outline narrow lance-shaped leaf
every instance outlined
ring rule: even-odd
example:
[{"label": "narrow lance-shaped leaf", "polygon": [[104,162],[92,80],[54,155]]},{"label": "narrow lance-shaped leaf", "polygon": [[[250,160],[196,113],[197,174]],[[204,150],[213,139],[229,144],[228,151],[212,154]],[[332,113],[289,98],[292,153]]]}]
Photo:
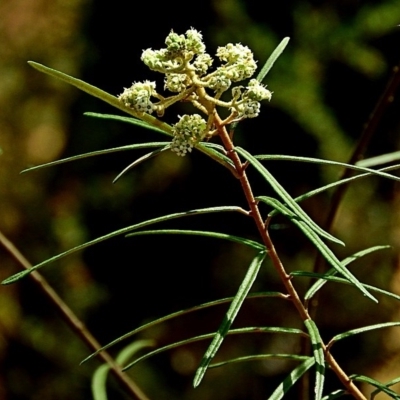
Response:
[{"label": "narrow lance-shaped leaf", "polygon": [[362,375],[356,374],[358,375],[352,375],[349,377],[353,380],[361,382],[370,384],[370,385],[374,386],[386,394],[390,397],[394,399],[399,400],[399,394],[390,389],[385,385],[369,377]]},{"label": "narrow lance-shaped leaf", "polygon": [[315,394],[315,399],[318,400],[322,399],[322,394],[324,385],[325,375],[325,361],[323,349],[322,344],[323,343],[319,333],[319,331],[314,321],[310,319],[304,322],[310,336],[315,363],[316,369],[316,378],[314,390]]},{"label": "narrow lance-shaped leaf", "polygon": [[[106,384],[108,373],[110,369],[109,365],[104,364],[97,368],[93,375],[92,380],[92,386],[91,384],[93,399],[96,400],[107,400],[107,386]],[[116,359],[117,364],[122,365],[126,363],[132,356],[134,354],[140,350],[145,347],[153,346],[154,342],[150,340],[139,340],[130,344],[123,349],[118,355]]]},{"label": "narrow lance-shaped leaf", "polygon": [[172,127],[169,125],[146,113],[139,113],[130,108],[125,106],[118,98],[102,90],[79,79],[72,77],[67,74],[61,72],[32,61],[28,61],[28,64],[40,71],[63,81],[91,95],[100,99],[116,108],[121,110],[158,128],[168,133],[172,134]]},{"label": "narrow lance-shaped leaf", "polygon": [[[382,385],[385,387],[388,388],[391,386],[396,384],[400,382],[400,377],[398,377]],[[371,394],[371,400],[374,400],[377,394],[378,395],[382,390],[378,388],[373,392]]]},{"label": "narrow lance-shaped leaf", "polygon": [[27,270],[22,271],[9,277],[2,281],[3,285],[14,283],[28,275],[32,272],[48,264],[74,253],[101,242],[120,235],[126,234],[137,229],[139,229],[149,225],[166,221],[179,218],[210,213],[229,212],[238,212],[247,215],[246,211],[240,207],[234,206],[222,206],[220,207],[213,207],[201,209],[197,209],[184,212],[176,213],[163,216],[152,219],[123,228],[89,241],[57,255],[38,264]]},{"label": "narrow lance-shaped leaf", "polygon": [[315,359],[313,357],[309,357],[309,358],[297,367],[291,371],[291,372],[279,385],[268,399],[269,400],[279,400],[283,399],[288,391],[315,363]]},{"label": "narrow lance-shaped leaf", "polygon": [[296,216],[307,224],[321,236],[327,239],[339,244],[344,245],[344,243],[327,232],[317,225],[297,203],[264,166],[253,156],[245,150],[239,147],[236,147],[235,150],[249,161],[264,178],[287,205]]},{"label": "narrow lance-shaped leaf", "polygon": [[153,142],[149,143],[144,143],[128,145],[109,149],[95,151],[74,156],[54,161],[36,166],[25,169],[20,173],[24,173],[32,171],[43,168],[54,166],[65,163],[87,158],[100,155],[104,155],[122,151],[141,149],[156,148],[165,147],[169,145],[169,142]]},{"label": "narrow lance-shaped leaf", "polygon": [[287,161],[300,162],[304,162],[325,165],[334,166],[338,166],[357,171],[362,172],[367,172],[371,174],[398,181],[400,181],[400,178],[390,174],[383,172],[379,170],[375,170],[364,166],[345,163],[334,161],[316,158],[296,156],[276,155],[256,155],[255,158],[259,160]]},{"label": "narrow lance-shaped leaf", "polygon": [[262,251],[253,260],[239,288],[237,293],[228,310],[220,326],[211,343],[206,351],[196,372],[193,383],[194,387],[198,386],[203,378],[211,361],[217,352],[242,305],[257,275],[261,265],[266,256],[266,252]]},{"label": "narrow lance-shaped leaf", "polygon": [[[326,282],[325,277],[334,275],[338,272],[334,267],[324,274],[324,278],[319,280],[312,285],[303,298],[308,301],[323,287]],[[373,247],[366,249],[356,253],[349,257],[341,261],[342,266],[346,267],[348,265],[352,262],[371,253],[376,251],[390,248],[390,246],[373,246]],[[365,285],[362,286],[366,287]]]},{"label": "narrow lance-shaped leaf", "polygon": [[342,389],[338,389],[327,395],[322,398],[322,400],[334,400],[348,394],[346,390]]},{"label": "narrow lance-shaped leaf", "polygon": [[154,131],[168,136],[172,136],[171,132],[167,132],[161,129],[156,126],[151,125],[146,122],[136,118],[122,116],[110,114],[106,114],[90,112],[85,112],[83,115],[95,118],[101,119],[114,120],[122,122],[131,124],[139,127],[142,128]]},{"label": "narrow lance-shaped leaf", "polygon": [[[192,337],[187,339],[164,346],[148,353],[138,358],[123,368],[123,372],[129,369],[140,362],[153,356],[169,350],[200,341],[209,339],[215,336],[215,332],[210,333]],[[248,327],[242,328],[232,329],[227,332],[227,335],[249,334],[272,333],[276,333],[297,334],[308,337],[309,336],[299,329],[293,328],[271,327]]]},{"label": "narrow lance-shaped leaf", "polygon": [[256,199],[262,201],[273,207],[284,215],[290,218],[293,223],[303,231],[303,232],[316,247],[327,261],[340,273],[359,289],[367,297],[376,302],[377,301],[365,288],[349,270],[344,266],[340,262],[331,250],[311,228],[304,221],[300,221],[294,213],[276,199],[264,196],[261,196]]},{"label": "narrow lance-shaped leaf", "polygon": [[386,322],[388,323],[383,323],[366,326],[359,328],[350,330],[337,335],[333,337],[330,341],[327,346],[327,348],[329,348],[338,341],[358,334],[368,332],[374,330],[384,329],[384,328],[400,326],[400,322]]},{"label": "narrow lance-shaped leaf", "polygon": [[279,57],[282,53],[286,47],[290,39],[289,37],[285,37],[275,49],[270,56],[260,71],[256,78],[259,82],[263,81],[265,77],[271,69],[275,62]]},{"label": "narrow lance-shaped leaf", "polygon": [[[193,312],[222,304],[231,303],[234,297],[225,298],[216,300],[198,305],[172,313],[152,321],[141,326],[119,337],[101,348],[80,362],[82,364],[86,362],[94,357],[102,351],[107,349],[120,342],[127,339],[140,332],[161,323]],[[250,293],[247,297],[247,299],[262,298],[269,297],[273,297],[288,300],[288,296],[282,293],[278,292],[259,292],[257,293]]]},{"label": "narrow lance-shaped leaf", "polygon": [[169,144],[163,148],[155,150],[142,156],[137,159],[129,165],[114,178],[113,183],[115,183],[127,172],[143,162],[148,160],[158,155],[171,147],[170,146]]},{"label": "narrow lance-shaped leaf", "polygon": [[256,361],[270,359],[287,359],[297,361],[306,361],[311,357],[307,356],[304,356],[296,354],[276,354],[260,354],[240,357],[224,361],[217,363],[210,364],[208,368],[216,368],[230,364],[237,363],[252,361]]},{"label": "narrow lance-shaped leaf", "polygon": [[[290,273],[290,276],[295,277],[303,277],[314,278],[327,281],[343,284],[354,286],[354,284],[347,279],[342,278],[332,275],[330,275],[305,271],[294,271]],[[361,283],[364,288],[370,291],[385,295],[398,301],[400,301],[400,296],[385,290],[367,284]]]},{"label": "narrow lance-shaped leaf", "polygon": [[215,232],[203,231],[187,230],[165,229],[167,230],[160,230],[140,231],[128,234],[126,237],[130,237],[142,235],[153,235],[162,234],[173,235],[200,236],[208,237],[227,240],[246,245],[258,250],[265,250],[265,246],[255,241],[245,238],[223,233]]}]

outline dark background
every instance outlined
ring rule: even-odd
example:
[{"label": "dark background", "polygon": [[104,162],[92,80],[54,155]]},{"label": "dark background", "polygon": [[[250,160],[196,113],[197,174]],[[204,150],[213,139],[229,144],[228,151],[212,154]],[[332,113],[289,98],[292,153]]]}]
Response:
[{"label": "dark background", "polygon": [[[182,34],[192,26],[203,33],[208,52],[213,55],[219,45],[239,42],[252,48],[261,67],[281,39],[290,36],[289,45],[265,80],[273,94],[271,104],[264,104],[259,118],[239,124],[235,140],[254,154],[281,154],[313,156],[346,162],[398,59],[400,8],[398,1],[279,1],[264,7],[255,1],[221,0],[192,3],[175,1],[130,3],[98,1],[1,1],[0,5],[0,165],[0,228],[34,264],[88,240],[134,223],[168,213],[219,205],[246,205],[238,183],[224,170],[197,152],[182,159],[168,152],[141,165],[112,185],[115,175],[145,152],[123,152],[69,163],[19,176],[19,172],[28,166],[91,151],[160,139],[159,135],[117,122],[84,117],[86,111],[120,114],[108,105],[30,68],[25,61],[33,60],[78,77],[116,96],[135,81],[154,80],[161,89],[163,79],[140,63],[142,49],[160,49],[170,29]],[[254,254],[250,249],[206,238],[148,236],[124,239],[119,237],[92,247],[42,269],[43,274],[101,342],[106,343],[144,323],[180,309],[222,297],[234,295]],[[0,399],[85,399],[90,397],[90,379],[98,361],[78,366],[89,353],[29,279],[0,289]],[[209,371],[200,388],[192,389],[192,376],[208,343],[200,342],[156,356],[129,371],[151,399],[265,399],[294,365],[285,361],[269,361],[237,364]],[[353,265],[351,270],[363,281],[399,293],[398,244],[399,203],[398,186],[391,181],[370,178],[353,185],[347,193],[333,232],[346,243],[346,248],[333,247],[340,259],[373,245],[392,244],[392,250],[371,255]],[[399,319],[398,304],[381,297],[379,306],[366,301],[355,289],[330,284],[322,290],[317,320],[324,338],[363,325]],[[348,373],[366,374],[384,382],[400,375],[398,329],[362,335],[338,344],[334,354]],[[173,320],[139,334],[137,339],[155,339],[159,346],[217,329],[227,306],[219,306]],[[339,178],[341,171],[337,168],[295,163],[272,162],[267,165],[293,197]],[[297,352],[300,345],[295,337],[264,334],[228,338],[216,357],[218,361],[251,354]],[[279,299],[247,300],[234,326],[302,326],[291,306]],[[311,245],[284,220],[277,219],[273,237],[287,270],[311,270],[316,255]],[[160,227],[214,230],[257,239],[257,232],[245,217],[226,213],[171,222]],[[399,102],[396,97],[380,122],[366,157],[399,150]],[[281,284],[267,261],[251,291],[281,290]],[[322,224],[329,208],[330,192],[304,203],[304,208],[318,222]],[[0,274],[3,279],[20,269],[4,250],[0,250]],[[256,195],[272,195],[270,187],[249,169]],[[109,399],[126,398],[110,378]],[[182,108],[168,109],[164,120],[174,123]],[[333,390],[341,386],[329,374],[327,388]],[[303,294],[307,282],[298,278],[296,283]],[[111,350],[116,354],[125,344]]]}]

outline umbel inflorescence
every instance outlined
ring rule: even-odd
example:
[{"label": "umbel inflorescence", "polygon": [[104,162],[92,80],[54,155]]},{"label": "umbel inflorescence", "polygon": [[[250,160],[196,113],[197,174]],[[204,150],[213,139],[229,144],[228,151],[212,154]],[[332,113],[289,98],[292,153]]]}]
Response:
[{"label": "umbel inflorescence", "polygon": [[218,47],[216,55],[222,64],[212,72],[207,73],[214,60],[206,53],[201,33],[193,29],[189,29],[185,35],[178,35],[172,31],[165,40],[166,48],[155,50],[150,49],[144,50],[141,59],[150,69],[165,74],[164,89],[175,94],[168,97],[164,97],[156,91],[156,83],[148,81],[134,83],[119,96],[120,101],[138,113],[156,113],[158,117],[163,116],[165,109],[178,101],[191,102],[207,119],[198,114],[183,115],[173,127],[173,138],[170,149],[180,156],[186,155],[196,144],[217,134],[216,123],[217,107],[222,107],[230,110],[230,115],[218,124],[223,125],[246,118],[253,118],[259,115],[261,100],[270,100],[272,94],[257,79],[251,79],[246,87],[242,86],[233,87],[231,91],[232,96],[230,101],[221,101],[221,95],[230,88],[233,82],[238,82],[252,77],[257,67],[253,54],[249,48],[240,44],[228,44],[223,47]]}]

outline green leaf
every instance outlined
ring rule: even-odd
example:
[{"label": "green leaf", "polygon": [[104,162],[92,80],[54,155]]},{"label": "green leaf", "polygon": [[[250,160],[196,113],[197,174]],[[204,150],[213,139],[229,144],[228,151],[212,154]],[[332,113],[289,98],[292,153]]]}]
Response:
[{"label": "green leaf", "polygon": [[87,116],[101,119],[114,120],[127,123],[132,124],[141,128],[142,128],[154,131],[168,136],[172,136],[172,134],[161,129],[146,122],[136,118],[120,116],[119,115],[105,114],[89,112],[85,112],[84,115]]},{"label": "green leaf", "polygon": [[158,230],[140,231],[125,235],[126,237],[130,237],[142,235],[152,235],[163,234],[174,235],[201,236],[227,240],[246,245],[258,250],[265,250],[265,246],[263,244],[241,237],[235,236],[228,234],[216,232],[203,231],[187,230],[168,229],[164,230]]},{"label": "green leaf", "polygon": [[[171,319],[179,317],[190,313],[196,311],[201,310],[218,305],[232,302],[235,297],[229,297],[227,298],[219,299],[175,312],[157,319],[141,326],[119,337],[106,345],[83,360],[80,364],[84,363],[96,356],[100,352],[107,349],[120,342],[144,330]],[[272,297],[280,298],[286,300],[289,298],[282,293],[278,292],[261,292],[259,293],[252,293],[247,296],[247,299],[259,298]]]},{"label": "green leaf", "polygon": [[386,394],[390,397],[397,400],[400,398],[399,394],[390,389],[385,385],[369,377],[362,375],[357,374],[355,375],[351,375],[350,377],[352,380],[370,384]]},{"label": "green leaf", "polygon": [[[311,197],[321,193],[330,189],[341,185],[350,183],[362,178],[368,177],[372,175],[372,173],[363,173],[365,174],[360,174],[355,176],[343,179],[337,181],[323,186],[319,188],[315,189],[295,198],[295,202],[300,202]],[[398,169],[400,168],[400,165],[395,165],[397,166],[392,166],[383,168],[376,171],[384,172],[382,171],[388,171]]]},{"label": "green leaf", "polygon": [[340,389],[337,390],[331,393],[330,394],[323,397],[322,400],[333,400],[341,397],[348,394],[346,390]]},{"label": "green leaf", "polygon": [[[215,332],[192,337],[184,340],[167,345],[150,352],[140,357],[123,368],[123,372],[129,369],[138,363],[153,356],[172,349],[196,342],[209,339],[214,337],[216,333]],[[247,327],[245,328],[232,329],[227,332],[227,335],[233,335],[255,333],[253,334],[268,333],[280,333],[295,334],[299,334],[303,336],[308,336],[302,331],[298,329],[294,328],[270,327]]]},{"label": "green leaf", "polygon": [[[341,261],[342,266],[346,266],[352,262],[371,253],[376,251],[390,248],[390,246],[373,246],[373,247],[366,249],[356,253],[349,257]],[[304,297],[305,300],[309,300],[323,287],[326,281],[323,277],[313,284],[307,292]],[[332,268],[323,275],[326,276],[335,275],[337,271],[335,268]]]},{"label": "green leaf", "polygon": [[344,266],[340,262],[335,255],[331,250],[312,229],[302,221],[297,221],[296,219],[292,219],[293,223],[297,225],[303,232],[314,244],[318,249],[322,255],[327,261],[331,265],[361,291],[365,296],[369,298],[373,301],[377,303],[377,299],[369,293],[357,278]]},{"label": "green leaf", "polygon": [[2,281],[3,285],[11,284],[23,278],[32,272],[44,266],[67,256],[96,244],[120,235],[126,234],[130,232],[144,227],[153,224],[168,221],[174,219],[191,216],[211,213],[230,212],[238,212],[247,215],[246,211],[240,207],[234,206],[222,206],[220,207],[212,207],[200,209],[196,209],[188,211],[166,215],[145,221],[117,230],[82,244],[48,259],[38,264],[27,270],[22,271],[9,277]]},{"label": "green leaf", "polygon": [[170,146],[169,144],[163,148],[155,150],[140,157],[129,165],[122,171],[119,173],[113,181],[113,183],[115,183],[127,172],[132,169],[136,166],[145,161],[158,155],[171,147]]},{"label": "green leaf", "polygon": [[205,353],[196,372],[193,383],[194,388],[198,386],[202,380],[211,361],[217,352],[230,328],[251,288],[256,278],[262,263],[266,257],[267,251],[261,251],[253,260],[239,288],[237,293],[230,306],[222,322],[211,343]]},{"label": "green leaf", "polygon": [[[106,382],[108,374],[110,368],[107,364],[103,364],[95,370],[92,379],[92,384],[91,384],[93,399],[96,400],[106,400],[108,399],[107,395]],[[134,354],[143,348],[153,346],[154,342],[150,340],[139,340],[130,344],[123,349],[118,355],[116,359],[117,364],[121,365],[127,362],[127,361]]]},{"label": "green leaf", "polygon": [[[389,388],[391,386],[396,384],[400,382],[400,377],[398,377],[385,384],[383,384],[384,387]],[[378,393],[379,394],[382,390],[378,388],[379,389],[377,389],[371,393],[371,400],[375,400],[374,399]]]},{"label": "green leaf", "polygon": [[91,386],[92,394],[94,400],[108,400],[106,383],[109,370],[108,365],[102,365],[97,368],[93,374],[91,382]]},{"label": "green leaf", "polygon": [[324,385],[325,375],[325,362],[324,353],[322,345],[322,340],[320,336],[319,331],[316,325],[312,319],[303,321],[309,333],[311,341],[313,353],[315,361],[316,369],[316,380],[314,389],[315,395],[315,399],[318,400],[322,399],[322,394]]},{"label": "green leaf", "polygon": [[291,371],[291,372],[279,385],[268,399],[269,400],[280,400],[285,397],[286,394],[289,390],[308,370],[311,367],[315,364],[315,358],[310,357],[297,367]]},{"label": "green leaf", "polygon": [[[304,271],[294,271],[289,274],[294,277],[304,277],[315,278],[343,284],[355,286],[347,279],[340,278],[332,275],[316,273]],[[385,295],[394,299],[400,301],[400,296],[385,290],[369,285],[361,283],[363,287],[373,292]]]},{"label": "green leaf", "polygon": [[356,165],[364,167],[369,167],[378,165],[385,164],[400,160],[400,151],[396,151],[396,152],[387,153],[385,154],[361,160],[356,163]]},{"label": "green leaf", "polygon": [[365,288],[349,270],[343,265],[340,262],[335,255],[325,243],[321,239],[313,229],[307,224],[304,221],[298,220],[296,215],[284,205],[277,200],[266,196],[262,196],[256,198],[273,207],[284,215],[290,218],[295,225],[302,230],[305,235],[316,247],[325,259],[339,272],[359,289],[367,297],[376,302],[377,301]]},{"label": "green leaf", "polygon": [[334,344],[338,341],[361,333],[368,332],[374,330],[382,329],[390,327],[400,326],[400,322],[386,322],[388,323],[383,323],[366,326],[359,328],[350,330],[337,335],[333,337],[330,341],[327,346],[328,349]]},{"label": "green leaf", "polygon": [[270,56],[264,65],[259,73],[256,78],[259,82],[262,82],[272,67],[275,62],[279,57],[284,50],[288,43],[290,39],[289,37],[285,37],[275,49]]},{"label": "green leaf", "polygon": [[253,165],[260,174],[264,177],[274,190],[281,198],[295,215],[321,236],[329,240],[339,244],[344,245],[344,243],[327,232],[317,225],[302,209],[297,203],[277,181],[269,171],[253,156],[245,150],[239,147],[237,147],[234,149]]},{"label": "green leaf", "polygon": [[309,359],[311,357],[294,354],[259,354],[257,355],[244,356],[232,359],[217,363],[210,364],[208,368],[216,368],[230,364],[245,362],[250,361],[260,361],[272,358],[275,359],[288,359],[296,361],[304,361]]},{"label": "green leaf", "polygon": [[371,174],[398,181],[400,181],[400,178],[390,174],[388,174],[379,170],[376,170],[361,166],[328,160],[316,158],[296,156],[278,155],[256,155],[255,158],[259,160],[288,161],[301,162],[314,163],[324,165],[334,166],[338,166],[362,172],[367,172]]},{"label": "green leaf", "polygon": [[156,148],[168,146],[171,143],[167,142],[153,142],[149,143],[145,143],[129,145],[108,149],[90,152],[58,160],[36,166],[28,168],[20,172],[23,173],[33,171],[39,169],[57,165],[69,162],[91,157],[100,155],[109,154],[122,151],[141,149]]},{"label": "green leaf", "polygon": [[126,106],[116,97],[102,90],[79,79],[70,76],[66,74],[32,61],[28,61],[28,64],[39,71],[61,80],[87,93],[92,96],[96,97],[111,105],[116,108],[121,110],[135,117],[144,121],[153,126],[158,128],[167,133],[172,134],[172,127],[169,125],[146,113],[138,113]]}]

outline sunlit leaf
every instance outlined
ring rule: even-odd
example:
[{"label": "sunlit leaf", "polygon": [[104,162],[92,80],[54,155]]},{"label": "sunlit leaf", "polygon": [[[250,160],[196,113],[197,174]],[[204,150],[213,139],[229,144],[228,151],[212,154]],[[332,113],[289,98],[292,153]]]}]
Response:
[{"label": "sunlit leaf", "polygon": [[340,389],[339,390],[335,390],[335,391],[323,397],[322,400],[334,400],[348,394],[346,390]]},{"label": "sunlit leaf", "polygon": [[289,37],[285,37],[275,49],[270,56],[266,62],[263,66],[256,78],[259,82],[263,81],[265,77],[271,69],[276,60],[277,60],[282,53],[286,47],[290,39]]}]

